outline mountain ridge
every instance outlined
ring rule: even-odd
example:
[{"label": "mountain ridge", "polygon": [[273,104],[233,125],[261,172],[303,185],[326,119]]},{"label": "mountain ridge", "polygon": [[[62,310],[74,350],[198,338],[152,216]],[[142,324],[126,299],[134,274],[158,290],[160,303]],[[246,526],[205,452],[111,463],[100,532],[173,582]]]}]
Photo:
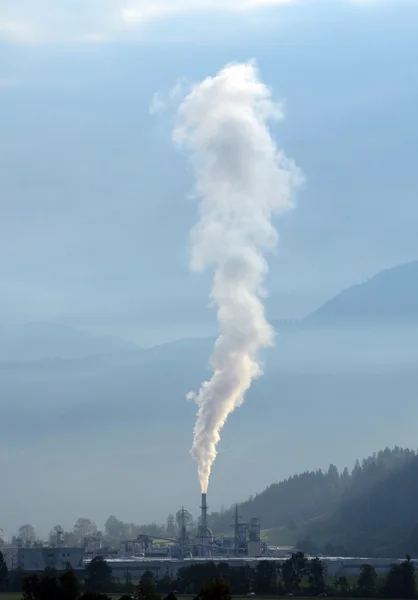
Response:
[{"label": "mountain ridge", "polygon": [[374,322],[394,320],[398,322],[410,319],[418,320],[418,261],[411,261],[381,271],[362,282],[348,287],[313,311],[302,320],[304,325],[320,325],[326,323],[334,324],[339,321],[345,321],[349,323],[358,320],[362,322],[365,320]]},{"label": "mountain ridge", "polygon": [[[379,272],[365,281],[346,288],[300,320],[286,320],[272,319],[271,323],[279,335],[316,328],[329,328],[338,330],[340,326],[353,327],[356,323],[364,329],[369,329],[374,325],[384,325],[388,328],[404,324],[408,326],[418,321],[418,261],[412,261]],[[124,338],[107,335],[92,335],[79,329],[55,323],[46,322],[12,326],[0,326],[0,362],[20,362],[41,361],[45,359],[76,359],[86,357],[137,352],[153,353],[173,349],[177,351],[192,350],[193,345],[208,345],[214,338],[207,337],[191,338],[184,338],[143,348]],[[43,343],[46,349],[42,354],[39,350]]]}]

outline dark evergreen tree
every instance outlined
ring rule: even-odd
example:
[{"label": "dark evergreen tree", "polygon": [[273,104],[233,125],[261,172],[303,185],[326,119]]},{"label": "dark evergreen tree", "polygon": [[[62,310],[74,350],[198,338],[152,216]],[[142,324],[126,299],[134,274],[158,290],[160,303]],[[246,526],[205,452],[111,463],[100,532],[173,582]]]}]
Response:
[{"label": "dark evergreen tree", "polygon": [[75,573],[72,569],[67,568],[65,572],[59,576],[59,590],[60,600],[78,600],[80,593],[80,585]]},{"label": "dark evergreen tree", "polygon": [[276,563],[271,561],[259,561],[254,572],[254,593],[261,595],[273,595],[277,592],[278,582],[278,571]]},{"label": "dark evergreen tree", "polygon": [[367,598],[374,597],[377,591],[377,574],[375,569],[371,566],[367,564],[361,565],[360,573],[357,584],[357,591],[359,596],[363,598]]},{"label": "dark evergreen tree", "polygon": [[112,571],[110,567],[103,557],[97,556],[92,559],[85,569],[85,586],[88,591],[99,592],[107,592],[111,589],[112,581]]},{"label": "dark evergreen tree", "polygon": [[22,594],[23,600],[60,600],[60,593],[59,582],[57,578],[46,575],[41,577],[38,575],[35,574],[24,577],[22,584]]},{"label": "dark evergreen tree", "polygon": [[333,587],[337,596],[346,597],[349,595],[350,590],[350,586],[348,581],[346,577],[345,576],[341,576],[336,578],[333,584]]},{"label": "dark evergreen tree", "polygon": [[307,565],[308,562],[303,552],[297,552],[284,562],[282,566],[281,572],[285,593],[291,593],[299,591],[302,580],[306,573]]},{"label": "dark evergreen tree", "polygon": [[160,596],[157,594],[156,587],[156,583],[153,575],[150,571],[146,571],[141,577],[139,582],[135,590],[135,596],[136,600],[159,600]]},{"label": "dark evergreen tree", "polygon": [[8,568],[3,554],[0,550],[0,591],[3,590],[8,580]]},{"label": "dark evergreen tree", "polygon": [[416,597],[416,590],[415,567],[408,555],[407,559],[398,564],[392,564],[383,582],[381,590],[381,595],[388,598],[403,598],[407,599]]},{"label": "dark evergreen tree", "polygon": [[325,583],[326,567],[325,563],[318,558],[313,558],[315,559],[310,560],[307,567],[307,575],[310,593],[317,595],[325,592]]}]

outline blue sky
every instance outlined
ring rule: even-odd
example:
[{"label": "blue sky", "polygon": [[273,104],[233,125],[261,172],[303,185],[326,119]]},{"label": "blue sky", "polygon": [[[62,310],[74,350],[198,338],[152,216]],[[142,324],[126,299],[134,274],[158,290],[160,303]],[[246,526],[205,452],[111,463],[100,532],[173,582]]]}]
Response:
[{"label": "blue sky", "polygon": [[[269,312],[275,317],[302,316],[337,291],[388,266],[416,258],[418,242],[415,234],[418,210],[415,198],[415,148],[417,83],[414,65],[413,17],[417,9],[414,2],[312,2],[279,3],[234,13],[235,3],[225,3],[232,11],[218,11],[218,3],[178,2],[178,12],[165,11],[169,3],[160,3],[162,13],[121,29],[113,19],[126,4],[86,2],[75,9],[63,2],[58,15],[45,10],[43,2],[26,2],[27,11],[14,9],[15,3],[2,3],[3,42],[0,62],[2,138],[0,149],[2,190],[1,251],[5,259],[0,280],[2,320],[55,319],[86,328],[125,335],[144,345],[184,335],[192,319],[203,332],[211,320],[205,306],[209,280],[188,273],[188,232],[196,217],[196,205],[186,197],[193,179],[185,159],[171,143],[172,113],[158,119],[150,118],[148,107],[155,91],[167,92],[182,76],[193,82],[214,73],[228,61],[256,58],[263,78],[286,107],[287,119],[275,128],[275,137],[287,154],[294,157],[306,176],[306,185],[298,200],[298,209],[277,224],[281,238],[278,254],[271,259]],[[100,43],[80,43],[89,30],[109,36]],[[151,7],[151,3],[136,2],[137,7]]]},{"label": "blue sky", "polygon": [[[211,278],[188,272],[188,233],[196,218],[196,205],[188,196],[194,180],[188,162],[171,141],[172,111],[151,118],[148,110],[154,93],[167,94],[180,77],[193,82],[215,73],[228,62],[256,59],[263,80],[271,87],[275,98],[284,102],[287,119],[274,126],[274,137],[287,154],[295,159],[307,182],[298,196],[296,209],[276,222],[280,237],[278,253],[270,258],[268,314],[274,318],[301,317],[340,290],[384,268],[418,258],[418,217],[416,161],[418,77],[416,68],[418,5],[417,1],[365,1],[250,2],[244,11],[240,1],[163,0],[159,2],[101,0],[63,1],[52,10],[47,0],[2,0],[0,7],[0,323],[54,320],[91,331],[118,334],[144,345],[213,331],[213,319],[206,307]],[[74,452],[75,427],[70,432],[62,438],[62,462],[74,454],[79,461],[98,447],[101,434],[81,432]],[[53,438],[45,438],[38,446],[40,460],[52,460]],[[145,518],[159,518],[166,509],[162,499],[154,513],[148,504],[144,509]],[[25,469],[25,450],[15,446],[15,464]],[[121,486],[130,467],[128,459],[117,468]],[[116,440],[127,430],[121,421],[110,434]],[[134,506],[127,502],[120,512],[133,519]],[[343,464],[358,455],[352,449],[339,457]],[[290,469],[313,467],[300,457]],[[268,484],[273,477],[266,472],[256,485]],[[324,448],[311,459],[327,462]],[[27,518],[37,519],[39,502]],[[194,476],[194,463],[181,480]],[[187,454],[189,439],[178,443]],[[242,494],[258,491],[242,485]]]}]

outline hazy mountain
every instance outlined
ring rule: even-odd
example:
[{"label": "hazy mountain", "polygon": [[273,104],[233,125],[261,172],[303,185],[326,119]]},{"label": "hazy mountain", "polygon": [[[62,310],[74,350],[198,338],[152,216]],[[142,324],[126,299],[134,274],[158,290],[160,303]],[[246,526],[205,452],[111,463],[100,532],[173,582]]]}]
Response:
[{"label": "hazy mountain", "polygon": [[363,283],[352,286],[327,302],[317,310],[312,313],[304,320],[304,324],[315,325],[326,325],[340,323],[350,324],[357,321],[364,323],[405,323],[418,320],[418,260],[382,271]]},{"label": "hazy mountain", "polygon": [[[302,350],[297,332],[304,331],[311,326],[326,330],[337,325],[350,328],[366,325],[367,330],[376,326],[390,329],[394,326],[412,326],[418,317],[418,261],[398,266],[379,273],[367,281],[349,288],[327,302],[300,322],[284,321],[276,320],[272,322],[280,334],[294,338],[298,345],[298,350]],[[93,355],[121,353],[139,350],[138,346],[131,342],[117,337],[92,335],[74,328],[54,323],[29,323],[20,325],[0,326],[0,361],[16,360],[21,361],[39,360],[45,358],[75,359]],[[155,356],[161,352],[175,355],[179,352],[184,353],[193,352],[195,344],[199,345],[203,342],[187,339],[158,346],[148,350],[149,356]],[[315,345],[319,341],[312,338]]]},{"label": "hazy mountain", "polygon": [[139,350],[135,344],[120,338],[108,336],[97,336],[89,334],[74,328],[53,323],[28,323],[20,325],[6,325],[0,326],[0,361],[27,361],[38,360],[46,358],[53,359],[59,358],[66,359],[80,358],[96,354],[109,354]]}]

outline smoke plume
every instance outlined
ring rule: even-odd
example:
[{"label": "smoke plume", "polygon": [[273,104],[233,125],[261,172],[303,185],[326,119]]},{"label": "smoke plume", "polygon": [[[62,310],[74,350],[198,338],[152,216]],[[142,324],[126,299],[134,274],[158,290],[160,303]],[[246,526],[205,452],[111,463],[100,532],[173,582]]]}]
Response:
[{"label": "smoke plume", "polygon": [[219,333],[211,360],[212,378],[202,384],[199,392],[188,394],[196,400],[198,411],[191,454],[197,461],[202,492],[206,492],[212,465],[215,459],[221,430],[229,414],[242,403],[253,379],[263,374],[257,358],[259,349],[273,344],[274,336],[272,328],[266,320],[261,299],[263,293],[262,284],[268,270],[263,251],[275,249],[277,233],[272,223],[272,215],[292,208],[293,191],[300,178],[298,169],[275,145],[268,128],[268,120],[283,118],[282,109],[273,102],[269,88],[260,81],[255,63],[229,64],[215,76],[206,79],[194,87],[180,105],[174,139],[190,151],[196,177],[195,193],[200,202],[198,222],[191,232],[191,270],[202,271],[209,267],[215,268],[211,299],[217,311]]}]

